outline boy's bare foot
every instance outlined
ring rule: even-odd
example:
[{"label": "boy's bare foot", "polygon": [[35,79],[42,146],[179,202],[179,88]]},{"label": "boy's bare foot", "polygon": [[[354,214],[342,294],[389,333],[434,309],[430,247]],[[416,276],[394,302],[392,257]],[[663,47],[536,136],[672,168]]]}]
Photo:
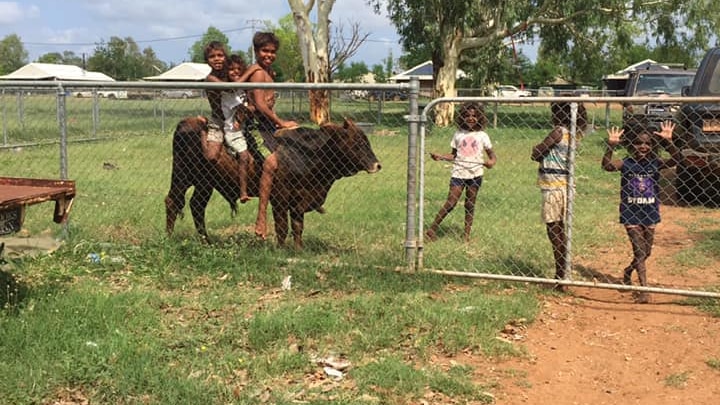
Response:
[{"label": "boy's bare foot", "polygon": [[427,230],[425,234],[428,240],[431,241],[436,241],[437,239],[437,237],[434,231],[430,230]]},{"label": "boy's bare foot", "polygon": [[263,240],[266,240],[266,236],[267,228],[266,223],[263,221],[257,221],[255,227],[255,236]]},{"label": "boy's bare foot", "polygon": [[321,206],[317,208],[316,207],[315,211],[321,214],[325,214],[326,212],[326,208],[325,210],[324,206]]},{"label": "boy's bare foot", "polygon": [[247,195],[241,195],[239,201],[240,199],[240,203],[243,204],[247,203],[251,198]]}]

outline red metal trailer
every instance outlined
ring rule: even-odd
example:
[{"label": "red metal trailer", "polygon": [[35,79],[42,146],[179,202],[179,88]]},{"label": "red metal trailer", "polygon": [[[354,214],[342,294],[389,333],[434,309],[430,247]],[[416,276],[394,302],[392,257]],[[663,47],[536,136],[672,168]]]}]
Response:
[{"label": "red metal trailer", "polygon": [[34,179],[26,178],[0,177],[0,235],[5,235],[17,232],[21,229],[25,216],[25,209],[29,205],[50,201],[55,201],[55,207],[53,217],[53,222],[62,223],[67,220],[76,192],[75,182],[68,180]]}]

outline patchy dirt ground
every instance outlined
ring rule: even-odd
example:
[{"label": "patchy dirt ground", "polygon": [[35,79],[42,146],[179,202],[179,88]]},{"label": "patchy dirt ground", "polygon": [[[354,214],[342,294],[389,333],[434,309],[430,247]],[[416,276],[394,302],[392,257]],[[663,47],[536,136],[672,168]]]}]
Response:
[{"label": "patchy dirt ground", "polygon": [[[567,295],[548,296],[536,322],[523,332],[519,343],[527,348],[528,357],[478,367],[479,377],[497,381],[499,386],[494,389],[497,404],[654,404],[717,404],[720,399],[720,369],[707,363],[720,361],[720,320],[682,303],[684,296],[653,294],[651,304],[636,304],[629,292],[571,287]],[[686,229],[692,223],[690,209],[674,206],[662,206],[663,222],[657,227],[655,248],[648,264],[649,284],[678,287],[717,284],[720,273],[720,260],[714,259],[695,268],[680,272],[673,270],[671,257],[700,237]],[[626,244],[605,250],[594,262],[584,262],[581,257],[577,265],[619,274],[630,259],[630,246]],[[707,213],[716,225],[720,219],[720,210],[714,210]]]}]

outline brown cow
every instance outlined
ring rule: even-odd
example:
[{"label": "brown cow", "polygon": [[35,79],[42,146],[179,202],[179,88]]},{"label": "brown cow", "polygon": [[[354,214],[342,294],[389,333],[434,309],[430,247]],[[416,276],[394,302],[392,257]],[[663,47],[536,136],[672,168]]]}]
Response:
[{"label": "brown cow", "polygon": [[374,173],[380,170],[381,166],[373,151],[366,135],[351,121],[346,119],[342,126],[335,124],[325,124],[318,129],[300,128],[281,130],[275,135],[279,145],[276,151],[278,163],[270,196],[277,240],[278,244],[282,246],[288,233],[288,216],[291,222],[295,249],[302,249],[302,235],[304,224],[304,213],[321,209],[329,191],[336,180],[354,175],[361,171]]},{"label": "brown cow", "polygon": [[[233,213],[237,212],[237,201],[239,197],[239,166],[238,161],[227,153],[221,153],[217,161],[213,164],[206,159],[202,151],[202,139],[207,136],[207,120],[201,117],[190,117],[179,122],[173,136],[173,163],[170,189],[165,199],[166,213],[166,229],[168,236],[172,234],[177,216],[182,214],[185,203],[185,194],[190,187],[195,187],[189,203],[196,230],[203,238],[207,239],[207,233],[205,225],[205,211],[213,190],[217,190],[229,203]],[[258,185],[263,158],[252,141],[248,145],[255,162],[250,164],[248,175],[248,195],[257,196]]]},{"label": "brown cow", "polygon": [[[278,165],[270,197],[278,245],[284,245],[288,232],[288,217],[291,221],[295,249],[302,249],[302,235],[305,212],[321,209],[329,191],[336,180],[353,175],[363,170],[373,174],[382,168],[371,147],[367,137],[353,122],[346,119],[342,126],[335,124],[325,124],[320,129],[300,128],[280,131],[276,136],[279,142],[278,153]],[[166,227],[169,235],[173,232],[175,221],[184,206],[184,194],[193,185],[195,189],[189,202],[196,230],[207,239],[204,217],[207,204],[214,189],[219,191],[230,204],[232,211],[236,210],[239,191],[237,184],[237,162],[227,154],[222,153],[215,167],[203,157],[200,138],[205,135],[206,127],[203,121],[196,118],[187,118],[178,124],[173,139],[173,168],[170,192],[166,198]],[[263,156],[255,153],[255,163],[248,174],[248,194],[256,196]]]}]

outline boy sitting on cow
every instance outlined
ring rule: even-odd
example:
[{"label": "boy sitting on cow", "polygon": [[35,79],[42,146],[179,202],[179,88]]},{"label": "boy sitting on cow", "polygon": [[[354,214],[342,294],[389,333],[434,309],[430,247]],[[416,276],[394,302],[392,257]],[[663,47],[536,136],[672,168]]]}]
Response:
[{"label": "boy sitting on cow", "polygon": [[[211,118],[208,123],[207,146],[204,151],[205,157],[212,162],[216,163],[222,140],[233,155],[239,160],[239,170],[240,202],[245,204],[250,198],[247,191],[247,175],[252,159],[247,147],[247,140],[243,131],[243,123],[249,115],[247,107],[245,92],[241,89],[225,90],[226,91],[208,90],[207,92],[211,110]],[[213,41],[205,48],[205,58],[212,70],[205,80],[212,82],[245,82],[252,73],[246,70],[246,65],[242,58],[238,55],[233,54],[228,57],[223,45],[217,41]]]}]

